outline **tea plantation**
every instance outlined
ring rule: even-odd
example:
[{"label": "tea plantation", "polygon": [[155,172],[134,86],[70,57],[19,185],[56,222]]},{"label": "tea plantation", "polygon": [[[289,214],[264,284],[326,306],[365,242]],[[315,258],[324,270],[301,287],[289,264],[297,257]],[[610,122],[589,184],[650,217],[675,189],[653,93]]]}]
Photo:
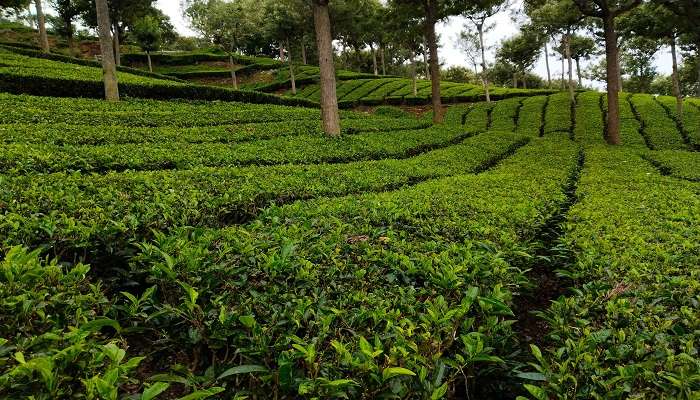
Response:
[{"label": "tea plantation", "polygon": [[[482,87],[444,83],[442,96],[466,103],[447,107],[445,124],[432,126],[429,115],[419,117],[386,105],[369,112],[341,111],[342,137],[331,139],[322,133],[318,109],[312,107],[317,85],[305,85],[294,98],[208,87],[121,71],[120,84],[128,98],[116,104],[90,98],[101,84],[97,68],[0,51],[0,253],[0,398],[204,399],[384,398],[657,399],[698,399],[700,389],[700,99],[687,99],[682,117],[675,113],[675,98],[621,95],[622,147],[604,144],[605,95],[597,92],[578,92],[573,106],[565,92],[494,89],[495,102],[482,102]],[[338,99],[351,104],[411,96],[411,81],[401,78],[339,80]],[[427,98],[430,87],[419,81],[418,95]]]}]

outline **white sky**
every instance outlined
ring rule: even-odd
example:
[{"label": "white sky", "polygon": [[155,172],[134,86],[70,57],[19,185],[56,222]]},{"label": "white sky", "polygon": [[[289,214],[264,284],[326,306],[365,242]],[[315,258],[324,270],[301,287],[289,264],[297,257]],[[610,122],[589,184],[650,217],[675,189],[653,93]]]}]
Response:
[{"label": "white sky", "polygon": [[[463,17],[453,17],[436,27],[440,38],[440,46],[439,55],[441,62],[448,66],[457,65],[470,66],[465,56],[457,47],[456,40],[466,21]],[[493,60],[494,52],[493,48],[504,39],[514,35],[518,30],[518,23],[512,20],[511,14],[520,7],[521,1],[516,0],[511,8],[493,17],[491,22],[495,23],[495,28],[488,33],[485,38],[485,46],[491,49],[487,55],[488,59]],[[170,17],[173,24],[181,35],[194,36],[195,32],[190,29],[187,21],[182,15],[180,0],[157,0],[157,6]],[[659,73],[666,75],[671,74],[671,63],[668,49],[663,48],[656,55],[654,63]],[[553,79],[561,75],[561,62],[554,57],[550,57],[550,68]],[[533,72],[546,79],[546,68],[544,58],[542,55],[536,64]],[[584,69],[588,62],[582,62],[581,68]],[[600,82],[593,85],[600,87]]]}]

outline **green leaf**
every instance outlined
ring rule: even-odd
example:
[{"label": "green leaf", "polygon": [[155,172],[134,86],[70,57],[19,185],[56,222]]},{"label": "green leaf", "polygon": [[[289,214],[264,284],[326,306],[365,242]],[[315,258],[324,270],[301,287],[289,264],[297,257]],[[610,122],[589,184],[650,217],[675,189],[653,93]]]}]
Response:
[{"label": "green leaf", "polygon": [[444,382],[444,384],[434,390],[431,395],[431,400],[438,400],[442,398],[443,398],[446,393],[448,388],[448,384]]},{"label": "green leaf", "polygon": [[121,327],[119,323],[112,319],[105,318],[95,319],[97,320],[90,321],[80,326],[79,330],[85,332],[95,332],[100,330],[104,327],[107,326],[111,327],[117,331],[117,332],[121,332]]},{"label": "green leaf", "polygon": [[246,327],[250,329],[254,327],[256,323],[254,317],[251,315],[244,315],[246,316],[241,316],[239,317],[239,321]]},{"label": "green leaf", "polygon": [[203,390],[199,390],[178,399],[179,400],[195,400],[204,399],[210,397],[219,393],[223,392],[225,389],[221,387],[214,387],[209,389]]},{"label": "green leaf", "polygon": [[257,372],[268,372],[268,369],[266,367],[259,365],[241,365],[239,366],[233,367],[225,371],[217,377],[217,380],[233,375]]},{"label": "green leaf", "polygon": [[385,381],[392,378],[396,376],[415,376],[416,374],[412,371],[408,369],[400,367],[392,367],[388,368],[385,368],[382,373],[383,379]]},{"label": "green leaf", "polygon": [[545,390],[537,386],[532,385],[528,384],[523,385],[528,391],[531,394],[538,400],[546,400],[548,399]]},{"label": "green leaf", "polygon": [[140,400],[151,400],[153,399],[166,390],[167,390],[170,385],[169,383],[161,382],[157,382],[145,388]]},{"label": "green leaf", "polygon": [[546,381],[546,379],[544,375],[540,373],[534,372],[523,372],[525,373],[520,373],[516,375],[518,377],[524,379],[538,381]]}]

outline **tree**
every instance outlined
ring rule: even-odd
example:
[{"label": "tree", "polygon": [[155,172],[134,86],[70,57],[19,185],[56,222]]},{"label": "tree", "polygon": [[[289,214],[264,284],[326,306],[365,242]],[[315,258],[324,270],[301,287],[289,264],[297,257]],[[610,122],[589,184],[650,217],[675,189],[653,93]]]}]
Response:
[{"label": "tree", "polygon": [[605,42],[607,77],[607,88],[608,110],[606,120],[607,135],[606,139],[609,144],[617,145],[621,143],[620,136],[619,101],[619,74],[617,33],[615,27],[615,22],[616,18],[628,12],[638,6],[642,0],[573,0],[583,15],[602,20]]},{"label": "tree", "polygon": [[409,73],[412,83],[412,95],[417,96],[417,54],[422,51],[423,39],[423,30],[420,26],[420,16],[405,6],[396,2],[391,2],[388,8],[387,21],[385,28],[390,34],[390,40],[404,52],[404,59],[409,62]]},{"label": "tree", "polygon": [[530,17],[532,20],[533,25],[541,27],[551,34],[561,34],[562,52],[568,63],[568,85],[571,101],[574,101],[573,63],[572,62],[571,39],[573,34],[580,25],[584,17],[575,6],[571,0],[547,0],[538,7],[531,11]]},{"label": "tree", "polygon": [[490,98],[487,65],[485,56],[484,39],[485,25],[487,20],[506,8],[509,3],[505,0],[475,0],[469,2],[463,10],[462,15],[473,22],[476,28],[479,36],[479,46],[481,53],[482,76],[482,80],[485,92],[486,101],[490,103]]},{"label": "tree", "polygon": [[513,76],[513,86],[517,88],[518,79],[518,75],[522,77],[523,86],[527,88],[527,82],[525,78],[528,70],[533,66],[537,59],[539,51],[542,46],[539,41],[540,36],[534,31],[525,27],[521,33],[511,38],[504,40],[501,44],[501,46],[497,52],[497,58],[498,58],[513,65],[515,70]]},{"label": "tree", "polygon": [[107,0],[95,0],[98,25],[98,31],[100,42],[103,72],[103,77],[105,93],[105,99],[109,101],[119,101],[119,95],[115,61],[114,56],[114,52],[112,48],[113,42],[110,36],[110,28],[109,9],[107,4]]},{"label": "tree", "polygon": [[42,6],[42,0],[35,0],[36,13],[37,17],[37,22],[39,33],[39,40],[41,49],[45,53],[49,53],[50,49],[47,34],[45,17]]},{"label": "tree", "polygon": [[320,81],[320,94],[322,122],[325,134],[332,136],[340,136],[340,122],[336,90],[335,71],[329,7],[329,0],[312,0],[317,47],[319,55]]},{"label": "tree", "polygon": [[[120,43],[124,40],[127,30],[133,28],[133,24],[141,18],[147,15],[154,15],[159,11],[153,6],[154,0],[110,0],[108,3],[109,14],[112,25],[111,29],[113,33],[112,38],[116,65],[121,65],[120,48]],[[86,3],[81,8],[85,10],[82,17],[87,26],[94,28],[98,25],[97,17],[94,12],[96,9],[95,0],[79,0]]]},{"label": "tree", "polygon": [[240,0],[233,2],[228,2],[221,0],[191,0],[187,5],[185,13],[190,19],[194,28],[198,30],[214,43],[228,53],[232,85],[234,89],[238,89],[238,82],[233,55],[253,33],[257,31],[261,25],[261,21],[258,4],[250,0]]},{"label": "tree", "polygon": [[575,60],[578,82],[578,86],[583,87],[580,64],[581,59],[589,59],[596,51],[596,44],[594,40],[588,37],[577,35],[572,35],[570,42],[571,56]]},{"label": "tree", "polygon": [[134,25],[133,30],[133,34],[136,41],[142,49],[142,50],[146,52],[148,63],[149,71],[153,72],[151,57],[151,52],[158,50],[161,44],[161,26],[159,21],[153,16],[148,15],[137,21]]},{"label": "tree", "polygon": [[306,4],[298,0],[272,0],[265,3],[265,28],[269,36],[279,43],[280,48],[286,48],[287,52],[287,58],[290,76],[292,93],[296,95],[296,85],[291,40],[303,40],[302,34],[305,23],[304,13]]},{"label": "tree", "polygon": [[461,51],[465,54],[470,64],[473,65],[475,75],[479,75],[478,68],[478,62],[481,49],[479,34],[473,31],[466,25],[460,33],[457,41],[457,45]]},{"label": "tree", "polygon": [[435,28],[436,23],[445,19],[450,16],[459,14],[462,7],[461,1],[453,0],[393,0],[392,2],[396,8],[402,8],[401,14],[411,15],[420,19],[429,56],[428,62],[431,85],[431,97],[433,112],[433,123],[442,123],[443,117],[440,88],[440,64],[438,54],[438,39]]},{"label": "tree", "polygon": [[[647,38],[643,36],[636,36],[628,40],[623,49],[621,56],[621,63],[625,70],[630,74],[630,78],[625,83],[627,90],[633,92],[638,92],[647,93],[651,92],[651,85],[657,74],[656,69],[653,64],[653,58],[660,48],[660,41]],[[677,80],[673,79],[674,83]]]},{"label": "tree", "polygon": [[85,11],[82,8],[85,4],[75,0],[50,0],[50,3],[58,15],[57,19],[60,23],[54,26],[56,33],[67,40],[69,48],[72,52],[75,52],[74,45],[74,30],[75,32],[74,21],[78,16]]}]

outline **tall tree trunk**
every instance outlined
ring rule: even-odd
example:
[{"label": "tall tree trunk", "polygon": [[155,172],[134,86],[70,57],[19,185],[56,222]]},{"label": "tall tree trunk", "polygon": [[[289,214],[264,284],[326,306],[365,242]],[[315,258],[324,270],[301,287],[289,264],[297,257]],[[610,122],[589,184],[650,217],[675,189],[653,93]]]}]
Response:
[{"label": "tall tree trunk", "polygon": [[231,79],[233,88],[238,91],[238,86],[236,70],[234,64],[232,53],[229,53],[229,63]]},{"label": "tall tree trunk", "polygon": [[37,22],[39,30],[39,41],[41,49],[45,53],[49,53],[50,51],[48,38],[46,29],[45,20],[45,15],[44,15],[41,2],[43,0],[35,0],[35,4],[37,16]]},{"label": "tall tree trunk", "polygon": [[113,41],[115,62],[117,66],[121,66],[120,47],[120,29],[118,23],[119,22],[114,22],[114,28]]},{"label": "tall tree trunk", "polygon": [[427,49],[427,45],[425,46],[426,50],[423,51],[423,56],[424,70],[425,78],[428,79],[429,79],[430,74],[429,71],[428,56]]},{"label": "tall tree trunk", "polygon": [[[618,92],[622,92],[623,90],[623,79],[621,66],[620,55],[620,47],[617,47],[615,61],[617,68],[618,91]],[[614,25],[613,28],[614,30]]]},{"label": "tall tree trunk", "polygon": [[527,89],[527,72],[523,73],[522,79],[523,85],[523,89]]},{"label": "tall tree trunk", "polygon": [[316,34],[317,46],[319,57],[320,79],[320,96],[322,120],[324,131],[327,135],[334,136],[340,136],[340,122],[336,92],[335,69],[334,65],[330,18],[328,4],[329,0],[314,0],[313,5],[314,22]]},{"label": "tall tree trunk", "polygon": [[294,70],[292,58],[291,46],[290,45],[289,40],[287,37],[286,43],[288,50],[287,60],[288,60],[290,76],[292,94],[296,96],[296,86]]},{"label": "tall tree trunk", "polygon": [[417,67],[416,56],[414,52],[412,50],[411,55],[411,66],[412,66],[411,70],[412,90],[412,94],[414,97],[417,96]]},{"label": "tall tree trunk", "polygon": [[31,7],[31,3],[30,3],[28,4],[27,5],[27,19],[31,28],[34,29],[36,25],[35,26],[36,23],[32,17]]},{"label": "tall tree trunk", "polygon": [[378,76],[378,66],[376,52],[373,45],[371,44],[370,43],[370,48],[372,56],[373,66],[373,72],[375,76]]},{"label": "tall tree trunk", "polygon": [[285,62],[284,49],[281,43],[279,45],[279,57],[281,62]]},{"label": "tall tree trunk", "polygon": [[95,1],[101,52],[102,59],[103,77],[105,93],[105,99],[109,101],[119,101],[119,95],[115,61],[114,57],[113,42],[110,36],[111,30],[107,0],[97,0]]},{"label": "tall tree trunk", "polygon": [[301,50],[302,62],[305,66],[307,63],[306,49],[305,42],[305,37],[302,37],[301,44]]},{"label": "tall tree trunk", "polygon": [[695,59],[696,65],[696,72],[697,76],[696,89],[696,96],[700,98],[700,44],[696,44],[696,49],[697,47],[696,54],[696,61]]},{"label": "tall tree trunk", "polygon": [[483,33],[483,21],[477,24],[478,33],[479,33],[480,46],[482,65],[482,81],[485,93],[486,102],[490,102],[489,82],[488,81],[487,69],[485,55]]},{"label": "tall tree trunk", "polygon": [[517,72],[514,72],[513,75],[513,79],[512,77],[513,83],[513,88],[518,88],[518,85]]},{"label": "tall tree trunk", "polygon": [[606,71],[608,110],[606,120],[607,135],[606,140],[608,144],[615,145],[621,144],[620,135],[619,104],[619,66],[617,61],[619,58],[617,42],[617,35],[615,29],[613,15],[606,15],[603,19],[605,40],[606,60]]},{"label": "tall tree trunk", "polygon": [[565,56],[562,55],[561,60],[561,69],[562,67],[561,74],[561,89],[562,91],[566,89],[565,72]]},{"label": "tall tree trunk", "polygon": [[565,36],[565,48],[568,66],[568,84],[570,97],[570,101],[573,102],[575,101],[574,89],[573,70],[573,65],[571,53],[570,42],[570,35],[568,32]]},{"label": "tall tree trunk", "polygon": [[150,51],[146,51],[147,58],[149,70],[151,73],[153,72],[151,56]]},{"label": "tall tree trunk", "polygon": [[676,44],[676,39],[675,35],[671,37],[671,45],[672,67],[672,72],[673,94],[676,98],[676,110],[679,120],[682,124],[683,118],[683,100],[680,88],[680,83],[678,71],[677,57]]},{"label": "tall tree trunk", "polygon": [[437,21],[437,13],[435,0],[427,0],[426,5],[426,15],[425,34],[428,45],[430,56],[429,60],[431,85],[431,92],[433,111],[433,123],[438,124],[443,122],[442,108],[440,86],[440,68],[438,56],[438,47],[435,29],[435,25]]},{"label": "tall tree trunk", "polygon": [[380,46],[380,55],[382,70],[382,75],[386,76],[386,72],[385,55],[384,46]]},{"label": "tall tree trunk", "polygon": [[545,61],[547,73],[547,77],[548,87],[550,90],[552,86],[551,78],[551,75],[549,62],[548,43],[548,39],[546,39],[544,45]]},{"label": "tall tree trunk", "polygon": [[576,69],[577,73],[578,83],[579,88],[583,88],[581,72],[580,67],[580,58],[577,58],[575,59],[576,63]]}]

